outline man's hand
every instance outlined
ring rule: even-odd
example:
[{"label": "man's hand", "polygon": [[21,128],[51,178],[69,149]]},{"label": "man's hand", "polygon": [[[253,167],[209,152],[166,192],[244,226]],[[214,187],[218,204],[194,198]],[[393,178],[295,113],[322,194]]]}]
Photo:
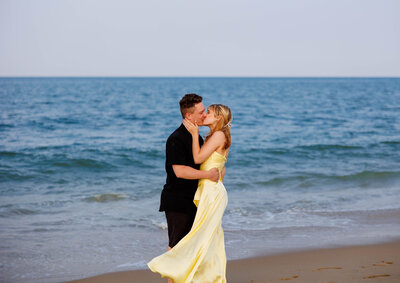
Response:
[{"label": "man's hand", "polygon": [[187,179],[191,180],[192,179],[209,179],[215,182],[218,182],[219,176],[219,170],[216,168],[212,168],[211,170],[205,171],[198,170],[193,168],[189,166],[181,165],[172,165],[173,170],[177,178]]},{"label": "man's hand", "polygon": [[217,168],[213,168],[207,171],[209,175],[207,179],[210,179],[211,181],[218,182],[219,178],[219,170]]}]

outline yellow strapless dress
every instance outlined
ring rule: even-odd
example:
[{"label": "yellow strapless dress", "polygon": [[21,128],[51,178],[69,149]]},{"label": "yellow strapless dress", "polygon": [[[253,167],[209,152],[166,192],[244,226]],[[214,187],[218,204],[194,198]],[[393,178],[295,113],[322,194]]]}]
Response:
[{"label": "yellow strapless dress", "polygon": [[[160,273],[162,277],[167,277],[173,279],[175,283],[188,283],[195,282],[197,283],[226,282],[226,258],[224,240],[224,235],[221,224],[223,214],[227,205],[228,199],[226,190],[220,177],[218,183],[205,179],[200,179],[196,193],[195,192],[194,202],[197,207],[197,211],[193,225],[189,233],[170,250],[163,254],[153,259],[147,264],[151,271]],[[200,170],[208,170],[214,168],[218,168],[220,173],[226,162],[226,157],[215,151],[201,165]]]}]

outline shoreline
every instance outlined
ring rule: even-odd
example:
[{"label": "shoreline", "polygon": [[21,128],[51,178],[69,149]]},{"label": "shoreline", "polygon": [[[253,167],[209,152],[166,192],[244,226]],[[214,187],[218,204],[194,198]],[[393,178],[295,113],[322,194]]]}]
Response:
[{"label": "shoreline", "polygon": [[[393,283],[400,282],[400,240],[391,242],[367,245],[357,245],[333,248],[305,250],[268,255],[228,261],[227,266],[227,282],[231,283],[284,282],[288,281],[301,283],[326,282],[336,283],[377,282]],[[148,270],[138,270],[114,272],[71,281],[65,281],[65,283],[95,283],[115,282],[119,283],[130,282],[144,282],[149,283],[166,282],[165,278]]]}]

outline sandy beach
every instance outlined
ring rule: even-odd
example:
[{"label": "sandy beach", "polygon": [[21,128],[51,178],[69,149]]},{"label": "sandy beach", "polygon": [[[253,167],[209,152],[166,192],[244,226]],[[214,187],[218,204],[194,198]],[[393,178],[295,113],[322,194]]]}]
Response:
[{"label": "sandy beach", "polygon": [[[301,251],[229,261],[227,265],[227,282],[232,283],[284,282],[289,281],[295,283],[333,283],[380,282],[391,283],[400,282],[400,240],[392,243],[313,250]],[[138,282],[149,283],[166,282],[166,279],[162,279],[159,274],[155,274],[148,270],[134,270],[106,274],[69,282],[78,283],[89,283],[94,282],[98,283],[113,282],[121,283],[128,282]]]}]

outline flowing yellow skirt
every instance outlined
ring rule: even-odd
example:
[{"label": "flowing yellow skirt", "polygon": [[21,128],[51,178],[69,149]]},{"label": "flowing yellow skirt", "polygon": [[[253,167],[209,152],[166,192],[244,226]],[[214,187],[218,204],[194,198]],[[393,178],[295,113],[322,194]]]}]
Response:
[{"label": "flowing yellow skirt", "polygon": [[198,208],[193,225],[189,233],[170,250],[163,254],[151,260],[148,265],[151,271],[160,273],[162,277],[167,277],[173,279],[175,283],[184,283],[194,282],[199,283],[218,282],[226,282],[226,258],[224,240],[224,235],[221,224],[223,215],[228,201],[226,189],[221,181],[217,183],[203,179],[199,181],[199,185],[195,195],[194,202]]}]

